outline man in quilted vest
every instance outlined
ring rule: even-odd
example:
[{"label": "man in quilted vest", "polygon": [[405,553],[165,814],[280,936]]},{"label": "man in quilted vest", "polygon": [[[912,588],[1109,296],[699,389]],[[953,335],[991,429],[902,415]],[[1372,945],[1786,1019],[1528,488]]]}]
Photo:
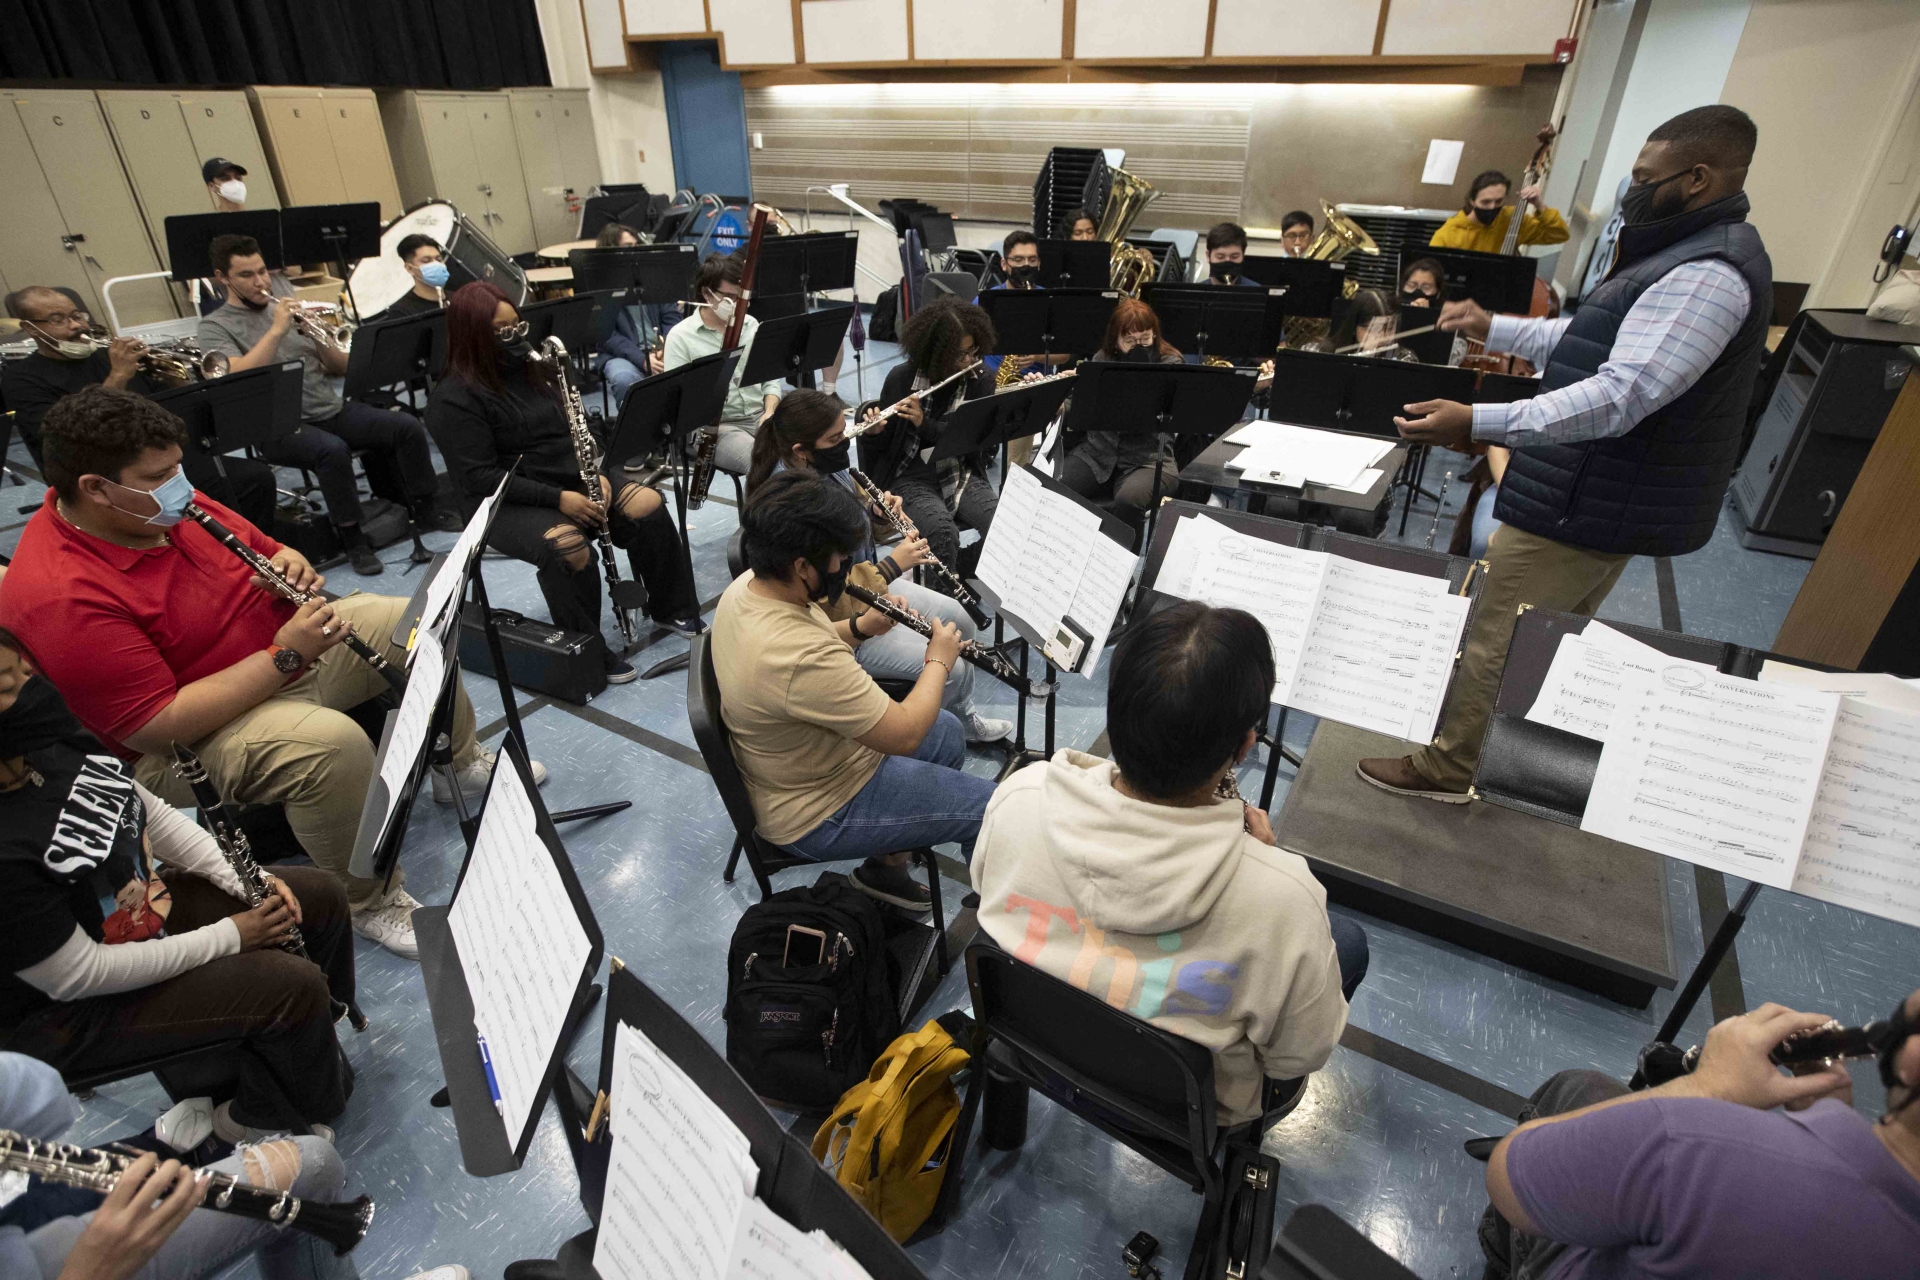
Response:
[{"label": "man in quilted vest", "polygon": [[1474,441],[1513,450],[1494,514],[1502,524],[1488,546],[1489,571],[1436,740],[1410,756],[1362,759],[1360,777],[1385,791],[1464,804],[1502,673],[1518,607],[1523,604],[1592,616],[1634,555],[1675,556],[1696,550],[1710,541],[1738,456],[1744,419],[1772,313],[1771,267],[1742,187],[1757,142],[1754,123],[1738,108],[1716,104],[1684,112],[1656,128],[1639,154],[1621,204],[1624,221],[1612,270],[1570,318],[1552,320],[1490,315],[1470,300],[1446,304],[1439,325],[1528,359],[1543,369],[1539,396],[1510,404],[1470,406],[1445,400],[1410,404],[1396,423],[1403,437],[1418,443],[1465,450]]}]

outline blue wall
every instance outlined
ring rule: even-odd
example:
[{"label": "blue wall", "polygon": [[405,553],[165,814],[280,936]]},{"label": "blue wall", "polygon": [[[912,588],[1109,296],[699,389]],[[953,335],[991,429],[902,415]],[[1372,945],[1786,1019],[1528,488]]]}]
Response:
[{"label": "blue wall", "polygon": [[720,70],[716,43],[703,41],[667,42],[657,46],[674,162],[676,186],[729,197],[751,197],[743,92],[738,74]]}]

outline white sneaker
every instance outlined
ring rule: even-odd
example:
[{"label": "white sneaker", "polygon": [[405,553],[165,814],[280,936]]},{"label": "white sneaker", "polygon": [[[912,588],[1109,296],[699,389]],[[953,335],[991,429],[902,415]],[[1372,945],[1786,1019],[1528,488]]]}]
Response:
[{"label": "white sneaker", "polygon": [[[243,1143],[256,1144],[289,1135],[289,1131],[282,1129],[262,1129],[244,1125],[232,1119],[230,1112],[230,1102],[222,1102],[211,1112],[211,1133],[223,1142],[236,1145]],[[332,1143],[336,1132],[329,1126],[315,1123],[307,1126],[311,1135]]]},{"label": "white sneaker", "polygon": [[469,1280],[469,1270],[463,1266],[457,1265],[446,1265],[414,1273],[408,1280]]},{"label": "white sneaker", "polygon": [[[453,770],[433,769],[431,787],[433,800],[440,805],[449,805],[453,803],[452,777],[457,774],[465,800],[470,806],[479,802],[484,795],[497,758],[497,752],[485,751],[463,769]],[[530,770],[536,786],[543,786],[549,775],[545,767],[537,761],[531,761]]]},{"label": "white sneaker", "polygon": [[970,744],[986,744],[1010,739],[1014,735],[1015,727],[1014,721],[988,718],[973,712],[968,715],[965,722],[965,735]]},{"label": "white sneaker", "polygon": [[392,898],[352,912],[352,926],[355,933],[406,959],[417,960],[419,952],[412,921],[412,910],[420,905],[401,890]]}]

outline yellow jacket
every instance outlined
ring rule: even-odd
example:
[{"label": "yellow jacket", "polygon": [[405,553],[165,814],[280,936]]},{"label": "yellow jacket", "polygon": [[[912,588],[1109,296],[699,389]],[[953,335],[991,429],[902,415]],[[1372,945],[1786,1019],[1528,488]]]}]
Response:
[{"label": "yellow jacket", "polygon": [[[1491,225],[1483,226],[1470,214],[1463,212],[1454,214],[1432,235],[1430,247],[1496,253],[1501,250],[1512,214],[1511,207],[1503,207]],[[1571,234],[1560,211],[1547,208],[1528,214],[1522,223],[1518,240],[1520,244],[1556,244],[1566,242]]]}]

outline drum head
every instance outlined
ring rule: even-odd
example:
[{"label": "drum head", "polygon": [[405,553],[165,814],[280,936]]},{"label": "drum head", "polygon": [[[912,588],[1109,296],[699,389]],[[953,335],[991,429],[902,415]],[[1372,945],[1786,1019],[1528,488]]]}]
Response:
[{"label": "drum head", "polygon": [[400,241],[410,235],[423,234],[431,237],[450,254],[460,227],[460,215],[453,205],[444,201],[428,201],[410,209],[389,223],[382,231],[379,257],[361,260],[350,273],[348,287],[357,315],[366,320],[391,306],[411,290],[414,282],[398,258],[396,250]]}]

